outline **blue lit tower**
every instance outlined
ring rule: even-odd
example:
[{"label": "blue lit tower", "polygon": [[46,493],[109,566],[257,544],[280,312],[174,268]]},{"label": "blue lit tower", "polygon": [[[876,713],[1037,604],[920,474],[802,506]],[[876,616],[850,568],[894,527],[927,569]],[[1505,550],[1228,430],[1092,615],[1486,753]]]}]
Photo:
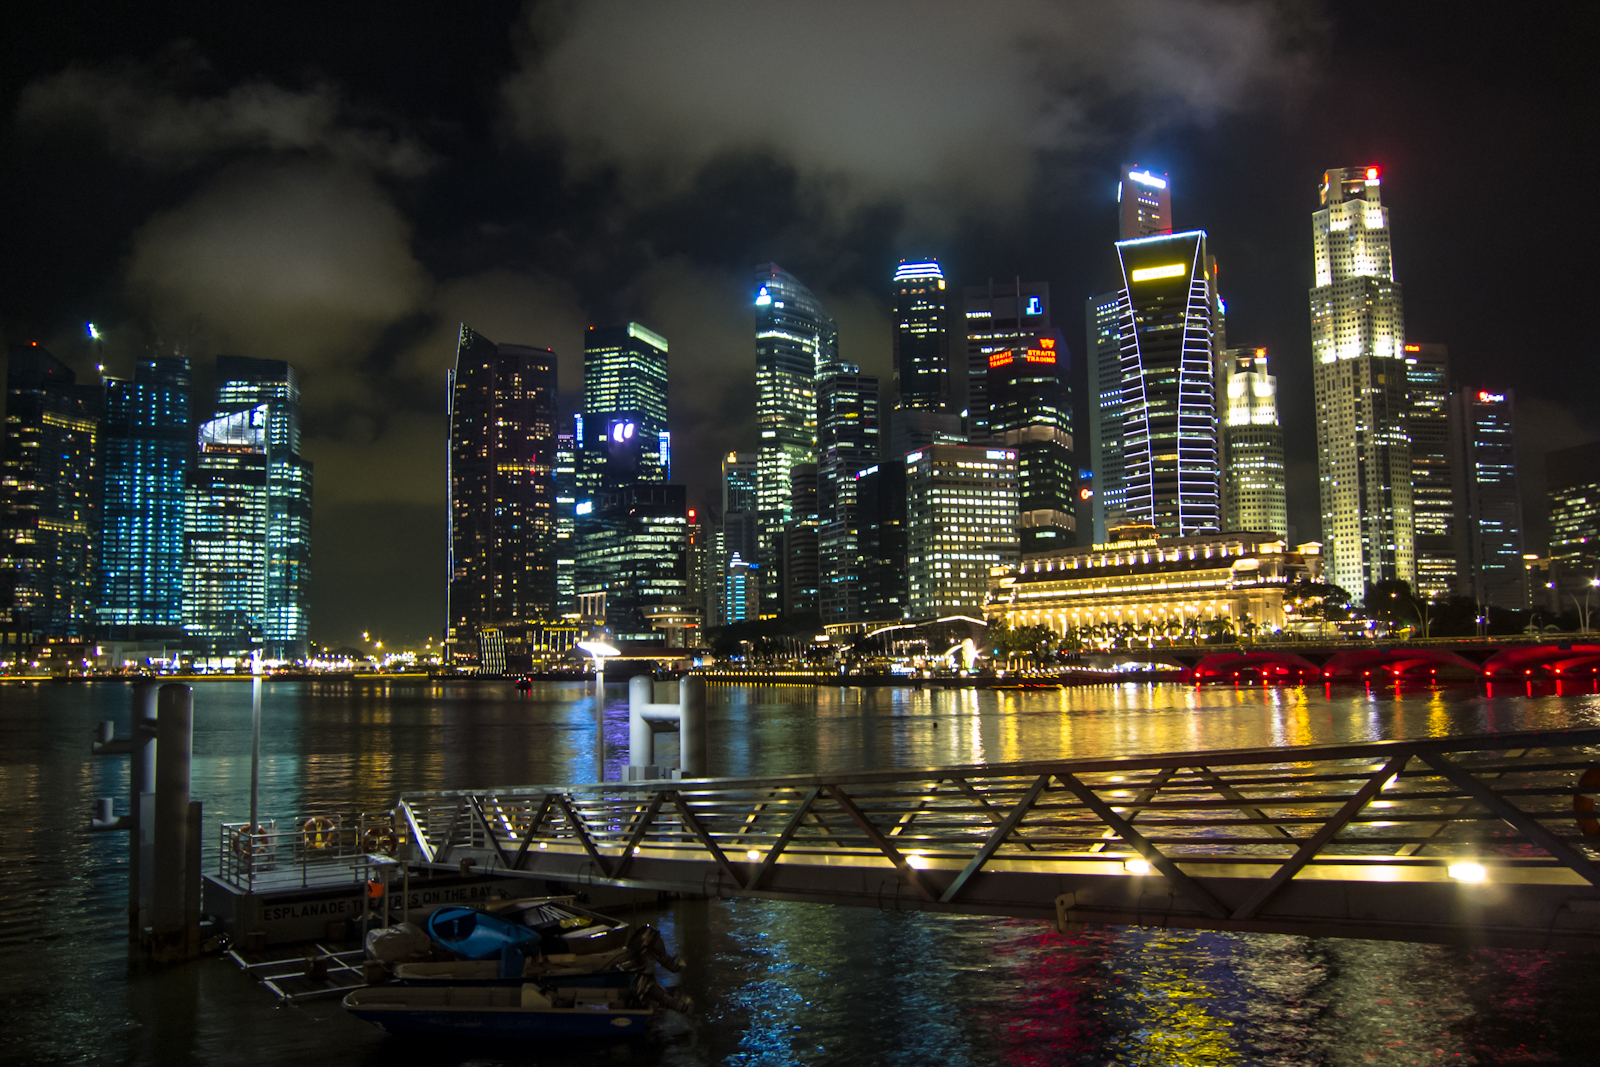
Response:
[{"label": "blue lit tower", "polygon": [[893,357],[895,397],[894,406],[899,410],[944,411],[948,398],[948,344],[946,283],[938,262],[934,260],[913,262],[902,260],[893,277],[894,312]]},{"label": "blue lit tower", "polygon": [[264,652],[268,594],[269,473],[270,405],[264,404],[220,415],[199,425],[196,457],[186,487],[182,625],[191,650],[208,659],[224,660]]},{"label": "blue lit tower", "polygon": [[1122,377],[1122,437],[1125,504],[1121,527],[1153,530],[1154,536],[1177,537],[1220,531],[1223,506],[1219,450],[1215,334],[1219,305],[1204,231],[1187,232],[1120,241],[1116,246],[1122,273],[1119,322]]},{"label": "blue lit tower", "polygon": [[264,654],[270,659],[294,659],[306,656],[311,563],[312,464],[300,455],[300,398],[296,368],[283,361],[220,355],[217,360],[217,418],[265,407],[265,424],[267,516],[263,614],[260,621]]},{"label": "blue lit tower", "polygon": [[620,326],[589,327],[585,338],[583,420],[581,495],[620,491],[636,482],[664,483],[670,479],[670,441],[667,423],[668,393],[668,343],[665,338],[635,322]]},{"label": "blue lit tower", "polygon": [[96,602],[98,620],[107,638],[136,640],[175,637],[182,635],[185,492],[193,446],[191,371],[187,357],[169,356],[139,361],[132,380],[106,379],[106,418],[101,443],[104,488]]},{"label": "blue lit tower", "polygon": [[0,484],[0,640],[21,650],[45,637],[89,637],[95,623],[93,611],[95,544],[99,528],[100,478],[97,442],[101,427],[104,391],[98,386],[77,384],[73,370],[35,343],[9,347],[3,468]]},{"label": "blue lit tower", "polygon": [[[784,524],[794,516],[791,470],[797,465],[817,462],[817,380],[826,366],[837,362],[837,325],[810,290],[778,265],[768,263],[755,268],[757,422],[760,435],[757,482],[757,504],[761,535],[761,571],[769,577],[778,574]],[[781,610],[783,582],[767,580],[762,585],[763,614],[777,614]]]},{"label": "blue lit tower", "polygon": [[456,364],[449,377],[449,567],[447,648],[453,661],[475,661],[480,629],[551,619],[560,614],[558,601],[556,489],[553,474],[556,444],[557,356],[551,349],[494,343],[463,324],[459,334]]},{"label": "blue lit tower", "polygon": [[1520,610],[1528,604],[1522,533],[1522,515],[1516,475],[1514,440],[1514,397],[1513,393],[1461,389],[1451,396],[1449,420],[1453,456],[1452,472],[1455,489],[1458,592],[1482,604]]}]

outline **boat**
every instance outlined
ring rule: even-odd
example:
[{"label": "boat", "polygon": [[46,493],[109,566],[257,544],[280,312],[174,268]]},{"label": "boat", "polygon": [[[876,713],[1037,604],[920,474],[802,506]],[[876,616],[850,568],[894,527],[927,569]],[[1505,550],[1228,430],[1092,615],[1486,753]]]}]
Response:
[{"label": "boat", "polygon": [[373,986],[353,991],[343,999],[344,1008],[353,1015],[395,1035],[492,1039],[559,1038],[611,1038],[643,1035],[656,1011],[656,1004],[629,989],[551,987],[529,982],[511,986],[472,984],[429,986],[403,985]]},{"label": "boat", "polygon": [[622,948],[614,953],[528,953],[524,946],[509,946],[498,959],[398,963],[392,969],[393,980],[402,984],[421,985],[469,984],[484,985],[519,985],[529,980],[571,987],[622,987],[630,985],[641,973],[648,973],[656,961],[672,973],[682,969],[683,961],[667,952],[659,932],[647,924],[635,928]]}]

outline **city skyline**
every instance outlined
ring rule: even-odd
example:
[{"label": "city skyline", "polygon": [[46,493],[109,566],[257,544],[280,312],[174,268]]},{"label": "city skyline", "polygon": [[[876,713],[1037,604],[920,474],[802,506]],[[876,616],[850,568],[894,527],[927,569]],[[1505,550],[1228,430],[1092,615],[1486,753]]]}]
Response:
[{"label": "city skyline", "polygon": [[[1516,30],[1515,68],[1489,86],[1476,75],[1506,39],[1397,12],[1367,22],[1333,12],[1305,34],[1251,8],[1266,33],[1251,62],[1270,82],[1291,58],[1304,75],[1268,110],[1239,90],[1234,67],[1202,67],[1201,81],[1220,88],[1210,116],[1130,97],[1132,111],[1107,117],[1093,149],[1074,143],[1059,157],[1009,147],[1001,117],[1034,104],[953,69],[948,91],[979,93],[1002,152],[978,181],[968,174],[925,197],[912,168],[929,157],[915,149],[879,176],[839,138],[808,146],[781,135],[730,140],[727,112],[699,102],[711,140],[733,152],[722,171],[691,157],[686,184],[664,186],[656,201],[555,166],[518,208],[492,189],[522,179],[526,166],[480,136],[486,119],[517,112],[518,77],[541,78],[579,39],[563,38],[545,59],[510,45],[516,12],[477,11],[466,24],[412,27],[388,46],[468,49],[490,83],[507,91],[492,103],[425,68],[402,87],[327,49],[310,55],[334,96],[301,81],[306,44],[264,41],[246,53],[203,31],[193,46],[217,68],[212,81],[150,76],[161,47],[190,31],[157,14],[110,46],[49,32],[6,78],[6,173],[19,196],[2,221],[16,258],[0,320],[8,344],[35,338],[91,381],[97,362],[124,378],[156,335],[178,340],[193,359],[227,351],[295,363],[303,373],[306,455],[317,463],[318,566],[314,572],[312,635],[339,640],[379,625],[412,637],[436,632],[443,594],[394,577],[438,573],[443,450],[438,385],[462,319],[500,340],[554,348],[559,355],[562,415],[575,410],[585,328],[637,320],[674,341],[674,480],[687,482],[691,504],[711,500],[721,454],[750,447],[751,386],[743,377],[751,310],[740,298],[750,263],[778,261],[815,292],[839,322],[840,358],[888,382],[892,317],[884,283],[897,262],[937,256],[951,288],[1039,280],[1052,287],[1054,324],[1071,343],[1083,337],[1082,300],[1107,288],[1105,253],[1118,234],[1115,179],[1126,160],[1175,183],[1177,223],[1209,233],[1236,338],[1271,351],[1285,438],[1291,524],[1305,537],[1316,521],[1311,427],[1300,416],[1310,404],[1307,217],[1317,176],[1330,165],[1373,163],[1385,174],[1384,206],[1393,212],[1396,274],[1405,281],[1407,335],[1447,345],[1458,380],[1517,392],[1519,448],[1537,459],[1521,476],[1529,538],[1543,543],[1542,453],[1596,437],[1595,419],[1578,401],[1590,383],[1589,342],[1563,321],[1545,347],[1567,353],[1558,370],[1518,339],[1516,307],[1582,298],[1587,267],[1538,283],[1513,271],[1496,301],[1469,300],[1450,268],[1484,244],[1514,264],[1532,239],[1515,220],[1474,216],[1466,152],[1481,141],[1559,172],[1584,173],[1588,146],[1546,134],[1567,120],[1545,107],[1581,33]],[[115,138],[94,99],[133,99],[153,115],[234,114],[249,85],[273,86],[288,100],[325,100],[327,120],[285,145],[248,129],[200,124],[182,146],[149,141],[137,107]],[[845,82],[868,114],[897,115],[869,63]],[[415,120],[418,91],[466,135],[457,142],[434,136]],[[1356,118],[1316,103],[1333,75],[1365,103]],[[851,191],[834,210],[807,199],[832,166]],[[321,237],[334,217],[355,228],[346,261]],[[965,36],[979,55],[1001,47],[957,19],[936,32]],[[267,241],[255,267],[231,266],[219,251]],[[102,177],[65,178],[67,159],[103,159]],[[1453,115],[1474,110],[1466,101],[1499,100],[1469,132]],[[1553,191],[1532,183],[1530,213],[1554,212]],[[973,130],[952,119],[932,135],[971,144]],[[544,160],[564,160],[573,133],[562,127]],[[1088,38],[1107,48],[1133,38],[1099,26]],[[1071,17],[1053,15],[1038,30],[1054,40]],[[1080,359],[1077,431],[1086,430]],[[355,105],[390,104],[378,120]],[[1093,63],[1075,47],[1061,61]],[[661,98],[683,99],[669,77]]]}]

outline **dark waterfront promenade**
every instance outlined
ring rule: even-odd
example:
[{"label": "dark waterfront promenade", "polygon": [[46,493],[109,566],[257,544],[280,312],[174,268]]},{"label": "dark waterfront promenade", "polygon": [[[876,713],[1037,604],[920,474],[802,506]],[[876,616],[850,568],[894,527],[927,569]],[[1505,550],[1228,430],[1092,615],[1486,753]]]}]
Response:
[{"label": "dark waterfront promenade", "polygon": [[[128,693],[123,685],[0,685],[0,842],[9,857],[0,874],[0,939],[7,965],[0,990],[10,1010],[0,1052],[6,1063],[297,1063],[1026,1064],[1593,1063],[1582,1020],[1600,985],[1587,956],[1098,926],[1067,936],[1042,923],[753,901],[680,903],[650,918],[691,962],[685,984],[699,1006],[690,1018],[670,1017],[648,1044],[602,1051],[415,1048],[348,1018],[332,1004],[281,1011],[234,967],[216,958],[162,971],[129,960],[123,924],[125,841],[87,831],[90,798],[124,793],[126,762],[89,756],[92,723],[110,718],[126,729]],[[711,772],[716,775],[814,773],[1484,733],[1600,725],[1600,699],[1590,684],[1446,688],[1101,686],[1032,692],[713,686]],[[401,791],[589,780],[594,764],[593,689],[541,682],[533,691],[404,681],[383,684],[270,683],[266,689],[261,809],[281,819],[388,807]],[[245,819],[249,776],[249,683],[197,686],[194,795],[204,801],[209,864],[219,822]],[[608,779],[626,759],[626,688],[607,688]]]}]

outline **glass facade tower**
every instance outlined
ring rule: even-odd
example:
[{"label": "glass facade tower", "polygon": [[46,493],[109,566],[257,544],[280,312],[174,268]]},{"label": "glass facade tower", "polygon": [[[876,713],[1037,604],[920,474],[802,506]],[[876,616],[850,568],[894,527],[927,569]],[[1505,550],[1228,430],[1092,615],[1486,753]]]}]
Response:
[{"label": "glass facade tower", "polygon": [[763,615],[781,612],[783,589],[780,566],[784,525],[795,517],[791,472],[796,465],[817,462],[817,380],[826,366],[837,363],[837,325],[811,291],[775,263],[755,268],[757,422],[760,436],[758,456],[757,503],[760,527]]},{"label": "glass facade tower", "polygon": [[877,377],[861,374],[854,364],[838,364],[819,384],[818,542],[820,579],[819,611],[824,623],[851,623],[861,619],[863,566],[860,538],[861,516],[856,492],[858,472],[877,464],[879,453],[879,383]]},{"label": "glass facade tower", "polygon": [[1092,541],[1097,543],[1107,542],[1108,516],[1118,516],[1117,525],[1125,506],[1123,471],[1121,348],[1119,332],[1120,294],[1113,292],[1090,297],[1085,306],[1089,390],[1089,465],[1093,472],[1092,501]]},{"label": "glass facade tower", "polygon": [[943,411],[948,399],[948,315],[946,282],[937,261],[909,262],[902,260],[893,277],[894,311],[893,357],[896,408],[906,410]]},{"label": "glass facade tower", "polygon": [[587,439],[581,442],[586,495],[619,491],[637,482],[668,482],[670,475],[670,440],[667,427],[669,346],[666,339],[635,322],[621,326],[589,328],[585,339],[583,421]]},{"label": "glass facade tower", "polygon": [[909,619],[923,621],[959,614],[983,618],[991,568],[1014,564],[1018,555],[1016,453],[1003,448],[989,448],[979,445],[934,445],[906,457]]},{"label": "glass facade tower", "polygon": [[1455,489],[1458,592],[1481,603],[1520,611],[1528,602],[1526,566],[1523,559],[1522,514],[1516,476],[1514,445],[1514,395],[1484,390],[1459,390],[1452,396],[1450,414]]},{"label": "glass facade tower", "polygon": [[99,386],[80,385],[69,367],[36,344],[10,346],[8,351],[7,402],[0,491],[0,630],[6,645],[26,647],[46,637],[86,638],[94,631],[94,569],[99,521],[101,478],[98,449],[105,394]]},{"label": "glass facade tower", "polygon": [[1600,608],[1600,589],[1593,584],[1600,579],[1600,441],[1545,454],[1545,466],[1550,518],[1550,554],[1554,563],[1562,610],[1583,613],[1584,608]]},{"label": "glass facade tower", "polygon": [[98,561],[96,603],[98,620],[105,636],[113,640],[179,637],[183,630],[184,516],[185,496],[193,443],[191,369],[187,357],[169,356],[139,361],[132,380],[107,379],[106,414],[101,445],[105,487]]},{"label": "glass facade tower", "polygon": [[1449,405],[1452,390],[1446,345],[1408,343],[1403,347],[1407,380],[1407,432],[1409,436],[1412,480],[1416,590],[1429,601],[1452,594],[1458,585],[1454,520],[1455,504],[1451,468]]},{"label": "glass facade tower", "polygon": [[265,404],[217,416],[199,426],[198,448],[186,495],[183,626],[192,650],[208,658],[242,658],[265,650],[265,629],[268,601],[269,457],[271,408]]},{"label": "glass facade tower", "polygon": [[617,641],[663,644],[666,636],[652,625],[652,611],[683,608],[689,600],[687,513],[685,490],[681,485],[638,483],[620,492],[604,492],[597,498],[580,504],[577,519],[579,545],[576,584],[580,602],[602,605],[607,628]]},{"label": "glass facade tower", "polygon": [[1175,537],[1220,531],[1222,505],[1215,367],[1215,328],[1219,310],[1205,232],[1189,232],[1122,241],[1116,245],[1123,276],[1119,315],[1122,379],[1122,435],[1125,504],[1120,524],[1108,516],[1108,526],[1153,528],[1153,536]]},{"label": "glass facade tower", "polygon": [[1372,583],[1397,579],[1415,583],[1414,526],[1410,445],[1406,434],[1407,387],[1401,286],[1394,280],[1388,211],[1381,204],[1378,167],[1329,169],[1319,189],[1320,207],[1312,216],[1315,280],[1310,305],[1322,536],[1326,580],[1358,596]]},{"label": "glass facade tower", "polygon": [[267,461],[267,501],[265,607],[261,623],[264,655],[272,659],[302,659],[307,653],[311,552],[312,464],[300,456],[300,421],[298,376],[294,367],[282,361],[220,355],[217,360],[217,417],[266,406],[265,442]]},{"label": "glass facade tower", "polygon": [[491,342],[463,324],[459,336],[456,365],[449,377],[449,458],[448,481],[450,526],[447,648],[455,661],[473,662],[480,628],[551,619],[559,614],[554,470],[556,438],[557,357],[553,350]]},{"label": "glass facade tower", "polygon": [[1269,372],[1266,349],[1259,348],[1250,350],[1227,350],[1226,403],[1222,432],[1227,463],[1225,475],[1228,524],[1231,530],[1269,533],[1287,539],[1286,481],[1283,436],[1276,403],[1276,377]]}]

